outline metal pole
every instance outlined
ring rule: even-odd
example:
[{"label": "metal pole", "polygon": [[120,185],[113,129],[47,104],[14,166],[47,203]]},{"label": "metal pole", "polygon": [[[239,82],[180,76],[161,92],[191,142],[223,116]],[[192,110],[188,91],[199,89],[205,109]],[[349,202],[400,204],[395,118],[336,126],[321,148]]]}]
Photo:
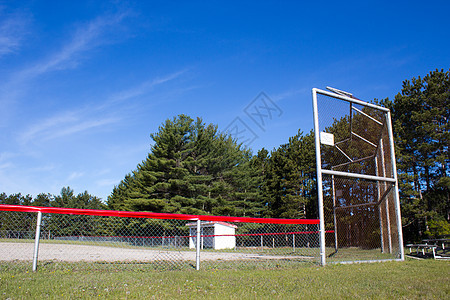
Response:
[{"label": "metal pole", "polygon": [[394,178],[384,177],[375,176],[362,174],[352,173],[348,173],[339,171],[327,170],[321,170],[322,175],[323,174],[330,175],[334,175],[342,177],[346,177],[364,179],[376,181],[380,181],[387,182],[395,183],[396,181]]},{"label": "metal pole", "polygon": [[336,199],[335,184],[334,175],[332,175],[332,188],[333,204],[333,208],[334,226],[335,246],[335,250],[337,253],[338,249],[338,244],[337,231],[337,227],[336,208]]},{"label": "metal pole", "polygon": [[[310,245],[310,237],[309,233],[306,234],[307,242],[307,246],[309,249]],[[308,225],[306,225],[306,229],[305,227],[306,232],[308,232]]]},{"label": "metal pole", "polygon": [[341,95],[331,92],[315,88],[313,88],[313,93],[318,93],[335,98],[336,98],[347,101],[348,102],[353,103],[372,108],[383,111],[384,112],[389,112],[389,109],[384,107],[369,103],[353,98]]},{"label": "metal pole", "polygon": [[200,243],[201,233],[200,235],[201,227],[201,222],[198,218],[197,223],[196,241],[196,270],[199,270],[200,266]]},{"label": "metal pole", "polygon": [[316,166],[317,170],[317,180],[318,200],[319,220],[320,218],[319,229],[320,251],[321,266],[326,265],[326,260],[325,237],[325,231],[324,214],[323,201],[322,170],[321,166],[320,145],[319,135],[320,133],[318,117],[317,96],[317,89],[313,88],[312,90],[313,98],[314,126],[315,138]]},{"label": "metal pole", "polygon": [[295,234],[292,234],[293,246],[293,252],[295,252]]},{"label": "metal pole", "polygon": [[[380,236],[381,246],[381,252],[384,253],[385,253],[384,243],[383,230],[382,211],[381,205],[378,205],[379,217]],[[381,185],[379,181],[377,181],[377,186],[378,202],[380,202],[381,198]],[[376,154],[374,159],[375,163],[376,175],[379,176],[378,161]],[[382,143],[382,139],[380,139],[379,142],[380,146]]]},{"label": "metal pole", "polygon": [[[386,220],[387,233],[388,241],[388,253],[392,253],[392,240],[391,236],[390,219],[390,213],[388,199],[387,199],[383,202],[385,202]],[[380,146],[381,156],[382,172],[382,176],[385,177],[386,175],[386,169],[384,157],[384,152],[383,141],[381,140]],[[386,182],[383,182],[384,190],[385,192],[386,188]]]},{"label": "metal pole", "polygon": [[33,262],[32,271],[35,272],[37,268],[38,255],[39,247],[40,234],[41,228],[42,216],[42,212],[39,211],[37,215],[36,233],[35,238],[35,244],[34,251]]},{"label": "metal pole", "polygon": [[400,206],[400,202],[398,184],[397,172],[395,154],[392,125],[391,122],[391,115],[389,110],[387,113],[387,120],[389,139],[390,143],[391,157],[392,168],[393,176],[395,180],[394,190],[395,208],[397,220],[397,224],[398,236],[399,245],[400,259],[404,260],[403,236],[402,231],[401,213]]}]

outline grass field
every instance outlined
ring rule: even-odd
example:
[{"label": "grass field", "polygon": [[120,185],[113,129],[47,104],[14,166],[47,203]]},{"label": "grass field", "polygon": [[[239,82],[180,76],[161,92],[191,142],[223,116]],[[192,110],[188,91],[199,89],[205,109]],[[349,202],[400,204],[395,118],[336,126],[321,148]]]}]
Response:
[{"label": "grass field", "polygon": [[77,268],[77,263],[70,269],[41,268],[35,274],[23,268],[19,268],[13,263],[0,263],[0,299],[72,298],[143,299],[194,299],[198,298],[217,299],[243,299],[247,298],[258,299],[340,298],[411,299],[448,299],[450,295],[450,262],[429,260],[408,260],[404,262],[390,262],[363,264],[318,266],[310,264],[301,264],[296,266],[266,269],[220,269],[211,268],[199,271],[189,270],[158,271],[139,268],[135,269],[115,269],[110,265],[93,269]]}]

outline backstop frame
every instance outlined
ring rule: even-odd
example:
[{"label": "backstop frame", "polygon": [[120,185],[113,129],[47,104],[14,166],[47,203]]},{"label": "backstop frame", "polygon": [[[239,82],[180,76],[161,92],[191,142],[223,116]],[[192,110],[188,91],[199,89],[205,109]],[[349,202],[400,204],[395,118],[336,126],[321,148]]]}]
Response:
[{"label": "backstop frame", "polygon": [[[351,178],[375,181],[378,185],[382,184],[386,185],[390,183],[393,185],[393,192],[395,212],[395,217],[398,239],[398,249],[399,253],[398,258],[393,260],[404,260],[403,238],[402,233],[400,206],[397,174],[391,117],[389,109],[376,105],[362,101],[353,97],[352,94],[328,87],[329,91],[313,88],[312,92],[314,123],[316,160],[318,193],[319,229],[320,251],[320,261],[321,265],[326,265],[326,249],[324,204],[323,175],[331,176],[332,186],[334,228],[335,248],[337,253],[338,245],[338,232],[336,226],[336,213],[334,181],[335,176],[342,178]],[[352,119],[353,113],[352,109],[356,109],[358,113],[368,118],[369,120],[380,123],[383,127],[386,126],[388,136],[390,152],[390,164],[392,176],[387,176],[385,171],[378,175],[378,164],[382,164],[382,170],[385,170],[384,161],[378,162],[375,151],[375,156],[376,174],[372,175],[349,172],[345,172],[327,169],[322,169],[321,134],[319,124],[320,120],[318,104],[318,95],[321,95],[348,102],[350,106],[350,113],[348,117],[350,121],[350,135],[354,134],[356,138],[376,148],[376,151],[383,151],[383,143],[379,144],[375,144],[352,132]],[[385,122],[381,123],[362,111],[356,108],[352,108],[352,104],[380,111],[385,115]],[[383,230],[381,223],[381,207],[379,215],[380,221],[381,243],[382,252],[384,252]],[[385,194],[381,195],[378,188],[378,199],[383,198],[392,190],[387,188]],[[388,232],[389,242],[389,253],[391,250],[391,232]],[[350,158],[340,149],[336,146],[337,149],[353,163],[354,161]],[[389,219],[389,215],[387,215],[387,220],[388,224],[387,229],[390,230]],[[361,161],[368,159],[369,158],[365,157],[359,160]],[[346,263],[358,261],[357,260],[343,262]],[[334,139],[330,143],[334,144]],[[378,204],[379,205],[383,199],[381,199]]]}]

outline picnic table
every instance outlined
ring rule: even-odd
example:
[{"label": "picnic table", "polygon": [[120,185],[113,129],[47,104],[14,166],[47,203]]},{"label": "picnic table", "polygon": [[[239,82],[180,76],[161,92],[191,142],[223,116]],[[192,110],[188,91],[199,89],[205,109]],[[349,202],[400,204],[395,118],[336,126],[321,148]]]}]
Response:
[{"label": "picnic table", "polygon": [[[426,256],[427,253],[428,255],[428,250],[432,250],[432,255],[434,259],[439,258],[445,258],[450,257],[446,254],[449,248],[448,246],[446,247],[450,242],[450,238],[437,238],[435,239],[427,239],[421,240],[425,243],[421,244],[408,244],[405,246],[410,248],[409,249],[411,254],[414,247],[416,250],[416,254],[419,255],[419,252],[422,252],[422,256]],[[437,252],[439,251],[440,253]]]},{"label": "picnic table", "polygon": [[450,241],[450,239],[448,238],[438,238],[436,239],[425,239],[422,241],[426,243],[424,244],[436,244],[434,245],[440,244],[442,249],[445,249],[445,245],[449,243]]},{"label": "picnic table", "polygon": [[423,256],[425,256],[427,250],[427,253],[430,248],[432,250],[432,254],[434,259],[436,258],[436,248],[438,247],[437,245],[421,244],[408,244],[405,246],[409,247],[409,252],[412,253],[412,249],[415,248],[416,248],[416,252],[418,255],[420,250],[421,251]]}]

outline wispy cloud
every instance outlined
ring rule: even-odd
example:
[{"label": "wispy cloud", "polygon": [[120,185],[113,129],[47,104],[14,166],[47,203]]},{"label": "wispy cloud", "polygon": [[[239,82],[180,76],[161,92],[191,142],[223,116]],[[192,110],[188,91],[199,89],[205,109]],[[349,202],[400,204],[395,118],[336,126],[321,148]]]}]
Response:
[{"label": "wispy cloud", "polygon": [[102,119],[96,118],[82,119],[82,113],[69,112],[69,113],[62,114],[68,117],[58,116],[47,119],[40,123],[33,125],[21,134],[19,136],[19,142],[23,144],[37,139],[41,141],[47,141],[72,135],[73,134],[82,132],[114,123],[119,121],[119,119],[114,117],[106,117]]},{"label": "wispy cloud", "polygon": [[0,164],[0,170],[3,169],[5,169],[10,168],[14,166],[12,163],[8,162],[6,163]]},{"label": "wispy cloud", "polygon": [[64,113],[56,115],[58,116],[51,117],[39,123],[32,126],[22,133],[19,138],[22,143],[26,143],[27,142],[35,137],[44,133],[52,132],[54,128],[60,128],[65,125],[74,122],[78,121],[78,117],[76,113],[72,111]]},{"label": "wispy cloud", "polygon": [[67,42],[57,51],[48,57],[21,71],[17,76],[17,80],[21,81],[22,80],[31,79],[39,75],[49,72],[71,68],[77,66],[81,57],[81,54],[87,52],[87,51],[109,42],[109,41],[106,37],[107,33],[114,29],[127,15],[126,11],[112,15],[102,15],[91,21],[78,27],[70,40]]},{"label": "wispy cloud", "polygon": [[28,18],[22,14],[18,13],[14,13],[5,17],[0,14],[0,58],[5,55],[16,52],[20,48],[21,42],[26,34],[30,22]]},{"label": "wispy cloud", "polygon": [[43,140],[50,140],[67,136],[89,130],[99,127],[117,122],[120,119],[114,118],[106,118],[102,119],[90,120],[83,121],[80,123],[74,124],[58,130],[51,132],[44,137]]},{"label": "wispy cloud", "polygon": [[1,152],[0,155],[0,163],[5,162],[3,161],[7,161],[18,156],[19,156],[16,152],[12,153],[14,152]]},{"label": "wispy cloud", "polygon": [[292,89],[287,91],[281,92],[283,93],[276,94],[271,97],[274,101],[278,102],[283,100],[287,98],[293,97],[302,94],[309,93],[310,91],[309,89],[305,88],[301,88],[299,89]]},{"label": "wispy cloud", "polygon": [[[9,80],[5,80],[0,86],[0,104],[2,108],[0,112],[0,126],[4,125],[9,117],[9,113],[14,107],[15,103],[27,93],[28,87],[34,83],[39,77],[48,73],[77,67],[83,59],[89,56],[89,52],[101,46],[112,42],[117,39],[116,30],[121,27],[124,19],[129,15],[129,11],[122,11],[115,13],[105,14],[77,26],[69,36],[70,36],[58,49],[51,51],[49,55],[34,62],[16,71],[12,71]],[[16,16],[8,18],[0,22],[0,57],[15,50],[19,47],[19,43],[27,27],[26,19]]]},{"label": "wispy cloud", "polygon": [[185,68],[184,70],[178,71],[162,77],[158,77],[154,79],[147,80],[141,83],[140,84],[116,93],[110,97],[108,104],[113,104],[113,103],[125,101],[145,94],[151,91],[155,87],[178,78],[182,75],[188,71]]},{"label": "wispy cloud", "polygon": [[71,181],[73,180],[84,176],[84,173],[82,172],[73,172],[68,176],[67,181]]},{"label": "wispy cloud", "polygon": [[68,136],[113,124],[122,121],[126,116],[123,112],[125,108],[129,106],[128,100],[150,93],[154,88],[170,81],[175,80],[184,74],[188,70],[182,70],[168,75],[146,80],[141,83],[134,86],[112,94],[111,96],[107,96],[103,102],[93,105],[92,103],[84,107],[72,109],[67,111],[59,112],[55,115],[38,121],[30,126],[17,136],[19,143],[24,144],[37,140],[42,141],[47,141]]}]

